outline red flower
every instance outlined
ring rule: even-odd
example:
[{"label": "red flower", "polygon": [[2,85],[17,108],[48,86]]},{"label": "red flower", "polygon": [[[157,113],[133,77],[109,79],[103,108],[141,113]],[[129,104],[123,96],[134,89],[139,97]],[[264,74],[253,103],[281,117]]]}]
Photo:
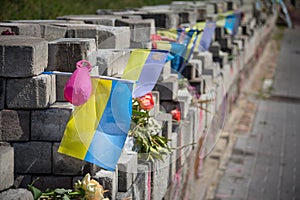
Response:
[{"label": "red flower", "polygon": [[170,112],[172,114],[172,118],[175,120],[179,122],[181,119],[181,114],[178,108],[175,109]]},{"label": "red flower", "polygon": [[145,110],[149,110],[153,108],[154,106],[154,102],[153,97],[151,92],[148,93],[141,97],[137,98],[137,99],[139,103],[141,108]]}]

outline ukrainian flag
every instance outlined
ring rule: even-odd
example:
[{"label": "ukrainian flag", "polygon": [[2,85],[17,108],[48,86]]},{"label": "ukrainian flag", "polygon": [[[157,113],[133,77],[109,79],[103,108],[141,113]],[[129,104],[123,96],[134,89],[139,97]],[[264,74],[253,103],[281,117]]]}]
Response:
[{"label": "ukrainian flag", "polygon": [[119,80],[92,79],[93,92],[89,100],[84,104],[75,108],[71,117],[66,127],[58,152],[83,160],[93,163],[103,168],[111,171],[115,170],[116,165],[122,151],[130,126],[132,107],[132,83],[126,82]]},{"label": "ukrainian flag", "polygon": [[131,53],[127,64],[124,70],[123,74],[122,79],[127,79],[137,81],[132,94],[134,98],[143,96],[151,91],[154,87],[158,79],[164,65],[168,57],[169,51],[165,50],[161,50],[139,49],[134,49]]}]

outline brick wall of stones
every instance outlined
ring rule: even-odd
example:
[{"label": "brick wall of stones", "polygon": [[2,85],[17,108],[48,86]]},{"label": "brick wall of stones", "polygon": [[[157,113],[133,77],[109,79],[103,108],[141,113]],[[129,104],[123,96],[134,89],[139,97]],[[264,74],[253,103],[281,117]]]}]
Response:
[{"label": "brick wall of stones", "polygon": [[[13,185],[20,188],[24,187],[37,177],[41,178],[35,185],[42,189],[58,187],[72,188],[73,183],[87,173],[91,173],[104,187],[110,191],[107,195],[112,199],[122,199],[130,197],[134,199],[189,199],[189,191],[199,171],[201,148],[205,135],[211,135],[205,138],[208,142],[218,135],[221,127],[216,128],[222,121],[225,112],[230,114],[230,108],[239,94],[240,88],[259,55],[257,49],[263,46],[275,24],[276,10],[265,15],[254,15],[253,1],[239,1],[179,2],[161,6],[150,6],[130,11],[97,10],[97,15],[79,15],[58,17],[54,20],[13,20],[6,22],[0,22],[0,32],[7,30],[15,32],[14,36],[0,36],[0,138],[0,191],[3,198],[9,193],[7,189]],[[77,61],[83,59],[90,61],[94,67],[91,74],[112,76],[121,74],[127,62],[131,48],[151,48],[150,36],[159,28],[175,28],[182,24],[192,26],[197,22],[213,18],[220,12],[225,12],[237,7],[242,8],[246,13],[244,21],[239,28],[238,34],[234,37],[225,34],[224,28],[218,26],[215,31],[214,40],[208,52],[195,51],[184,73],[191,85],[197,88],[202,100],[213,99],[210,103],[203,103],[201,108],[191,105],[191,95],[186,90],[179,88],[178,77],[171,72],[170,63],[166,63],[154,93],[156,104],[153,114],[157,120],[165,124],[161,134],[172,139],[170,146],[176,147],[194,143],[165,157],[164,162],[158,161],[154,163],[144,162],[137,159],[137,154],[133,152],[124,152],[119,161],[117,170],[113,172],[102,170],[91,164],[56,153],[67,122],[72,113],[72,106],[63,99],[63,87],[68,77],[41,74],[45,71],[74,72]],[[179,107],[183,117],[180,123],[173,122],[171,115],[160,111],[169,111],[175,107]],[[206,145],[204,151],[208,152],[210,147]]]}]

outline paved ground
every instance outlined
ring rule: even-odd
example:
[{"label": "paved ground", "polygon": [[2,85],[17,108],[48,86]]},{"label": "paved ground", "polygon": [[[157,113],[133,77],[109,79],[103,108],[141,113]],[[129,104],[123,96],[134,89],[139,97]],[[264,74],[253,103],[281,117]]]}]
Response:
[{"label": "paved ground", "polygon": [[241,199],[256,200],[291,199],[300,199],[300,158],[297,154],[300,150],[300,146],[298,143],[300,140],[300,26],[296,26],[295,29],[286,29],[277,60],[276,72],[273,86],[274,88],[270,98],[265,100],[261,99],[256,101],[257,105],[257,111],[252,131],[248,134],[239,136],[235,145],[223,177],[218,185],[215,197],[217,199],[232,199],[236,200]]}]

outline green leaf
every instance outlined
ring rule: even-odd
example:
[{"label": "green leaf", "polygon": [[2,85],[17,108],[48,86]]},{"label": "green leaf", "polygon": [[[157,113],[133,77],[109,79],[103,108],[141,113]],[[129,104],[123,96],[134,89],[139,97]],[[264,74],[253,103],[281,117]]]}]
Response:
[{"label": "green leaf", "polygon": [[35,187],[31,185],[29,185],[28,188],[32,193],[32,194],[34,198],[34,200],[38,200],[40,196],[41,198],[42,194],[42,191]]},{"label": "green leaf", "polygon": [[63,200],[70,200],[70,198],[65,194],[62,199]]},{"label": "green leaf", "polygon": [[66,194],[68,191],[66,189],[62,188],[58,188],[53,191],[56,193],[62,195]]}]

